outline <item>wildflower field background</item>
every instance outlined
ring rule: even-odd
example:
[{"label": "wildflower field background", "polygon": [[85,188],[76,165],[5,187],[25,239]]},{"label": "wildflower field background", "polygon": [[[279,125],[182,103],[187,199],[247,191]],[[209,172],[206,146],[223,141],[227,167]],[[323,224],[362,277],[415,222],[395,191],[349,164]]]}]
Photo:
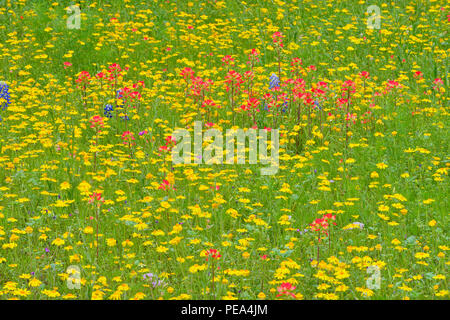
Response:
[{"label": "wildflower field background", "polygon": [[[70,1],[0,0],[0,299],[448,299],[449,235],[449,120],[448,71],[450,7],[446,1],[258,1],[79,1],[81,28],[71,28],[77,10],[67,11]],[[280,129],[279,172],[270,176],[260,175],[261,165],[198,164],[172,165],[171,150],[176,143],[171,134],[177,127],[192,130],[194,121],[203,121],[204,129],[251,128]],[[380,10],[380,28],[369,28],[367,8],[375,4]]]}]

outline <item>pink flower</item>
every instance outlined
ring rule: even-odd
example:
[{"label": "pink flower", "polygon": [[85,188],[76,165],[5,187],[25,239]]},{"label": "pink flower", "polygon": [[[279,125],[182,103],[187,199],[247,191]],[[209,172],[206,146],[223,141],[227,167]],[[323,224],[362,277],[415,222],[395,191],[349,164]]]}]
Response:
[{"label": "pink flower", "polygon": [[90,194],[89,204],[91,204],[95,202],[98,202],[98,204],[96,205],[100,206],[104,201],[103,197],[102,199],[102,195],[103,194],[94,192],[91,196]]},{"label": "pink flower", "polygon": [[369,72],[365,71],[363,71],[359,74],[361,78],[368,79],[369,77]]},{"label": "pink flower", "polygon": [[288,282],[284,282],[286,283],[282,283],[277,289],[277,291],[280,293],[275,297],[286,296],[290,296],[294,298],[296,298],[295,294],[292,291],[296,289],[297,288],[290,283]]},{"label": "pink flower", "polygon": [[211,257],[214,259],[220,259],[218,258],[222,257],[217,249],[208,249],[206,253],[206,261],[208,261],[208,258]]},{"label": "pink flower", "polygon": [[135,139],[133,133],[129,131],[125,131],[125,133],[124,131],[121,137],[123,141],[124,144],[130,143],[131,141]]},{"label": "pink flower", "polygon": [[283,45],[283,40],[284,36],[283,35],[281,32],[276,32],[272,35],[273,43],[277,45],[279,45],[282,49]]},{"label": "pink flower", "polygon": [[79,75],[77,80],[76,81],[77,83],[81,83],[85,85],[88,84],[89,84],[91,77],[89,73],[90,72],[85,71],[81,71],[81,73]]},{"label": "pink flower", "polygon": [[103,128],[104,124],[103,119],[103,117],[96,115],[97,116],[93,116],[89,121],[91,124],[90,128],[100,129],[98,128]]}]

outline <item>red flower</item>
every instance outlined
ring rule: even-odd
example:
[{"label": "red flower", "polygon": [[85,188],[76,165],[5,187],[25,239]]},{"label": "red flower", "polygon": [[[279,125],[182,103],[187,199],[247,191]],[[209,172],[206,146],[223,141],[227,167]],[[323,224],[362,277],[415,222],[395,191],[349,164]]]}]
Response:
[{"label": "red flower", "polygon": [[214,259],[220,259],[218,258],[222,257],[219,252],[218,250],[214,249],[208,249],[205,255],[206,255],[206,261],[208,261],[208,257],[212,257]]},{"label": "red flower", "polygon": [[95,115],[97,116],[94,116],[89,120],[91,124],[90,128],[100,129],[98,128],[103,128],[104,124],[103,119],[101,116]]},{"label": "red flower", "polygon": [[124,131],[121,137],[124,143],[125,144],[129,143],[133,140],[135,139],[133,133],[129,131],[125,131],[125,133]]},{"label": "red flower", "polygon": [[295,294],[292,291],[296,289],[297,288],[290,283],[288,282],[284,282],[286,283],[282,283],[277,289],[277,291],[280,293],[275,297],[286,296],[290,296],[294,298],[296,298]]},{"label": "red flower", "polygon": [[350,80],[346,80],[343,84],[342,86],[342,90],[343,92],[347,92],[354,93],[355,91],[355,84],[354,82]]},{"label": "red flower", "polygon": [[237,72],[233,70],[230,70],[227,74],[225,78],[226,88],[227,93],[232,88],[236,89],[234,90],[235,94],[240,87],[240,86],[243,82],[242,75]]},{"label": "red flower", "polygon": [[436,78],[433,82],[433,84],[439,85],[443,85],[443,80],[440,78]]},{"label": "red flower", "polygon": [[401,84],[393,80],[389,80],[386,85],[386,89],[387,91],[391,91],[393,89],[397,88],[401,88],[402,86]]},{"label": "red flower", "polygon": [[369,72],[365,71],[363,71],[359,74],[361,78],[368,79],[369,77]]},{"label": "red flower", "polygon": [[191,68],[185,67],[180,73],[181,76],[187,81],[189,79],[193,78],[194,74],[194,72]]},{"label": "red flower", "polygon": [[283,47],[283,39],[284,37],[282,33],[280,32],[276,32],[272,35],[273,41],[273,43],[279,45],[281,47]]},{"label": "red flower", "polygon": [[[325,214],[323,217],[328,223],[331,219],[331,221],[335,221],[336,220],[336,216],[331,214],[332,213],[327,213],[329,214]],[[336,223],[335,222],[331,222],[334,224],[332,225],[336,225]]]},{"label": "red flower", "polygon": [[75,81],[78,83],[83,83],[84,85],[89,84],[91,77],[89,73],[90,72],[85,71],[81,71],[81,73],[79,75],[77,80]]},{"label": "red flower", "polygon": [[160,185],[158,189],[166,190],[170,184],[168,180],[164,179],[163,178],[163,182]]},{"label": "red flower", "polygon": [[102,199],[102,195],[103,194],[94,192],[91,196],[90,194],[89,204],[91,204],[95,202],[98,202],[98,204],[96,205],[100,206],[104,201],[103,197]]},{"label": "red flower", "polygon": [[230,55],[226,55],[222,58],[222,62],[223,62],[227,65],[233,65],[231,64],[235,61],[234,58]]}]

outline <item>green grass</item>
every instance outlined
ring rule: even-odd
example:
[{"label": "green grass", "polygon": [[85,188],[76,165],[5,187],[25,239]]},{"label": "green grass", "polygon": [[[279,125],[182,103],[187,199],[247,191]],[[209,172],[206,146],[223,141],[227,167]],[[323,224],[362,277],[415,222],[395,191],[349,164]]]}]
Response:
[{"label": "green grass", "polygon": [[[292,296],[277,296],[281,283],[292,283],[297,299],[448,299],[449,188],[448,27],[449,5],[444,1],[396,1],[391,3],[356,1],[219,1],[165,2],[81,1],[81,30],[69,30],[66,26],[68,0],[57,5],[40,1],[0,1],[0,80],[8,84],[12,103],[0,113],[0,298],[39,299],[159,299],[292,299]],[[292,76],[290,63],[294,57],[302,58],[307,91],[320,80],[329,83],[325,99],[321,101],[322,115],[315,108],[309,120],[307,107],[291,100],[288,111],[277,114],[276,127],[280,128],[280,170],[275,176],[260,176],[261,165],[172,165],[170,155],[163,156],[158,150],[176,127],[193,127],[193,121],[214,122],[216,128],[224,131],[233,125],[229,94],[224,87],[227,68],[221,58],[231,54],[236,64],[229,68],[245,73],[250,49],[257,49],[260,61],[254,66],[253,96],[260,99],[269,92],[269,76],[278,73],[278,57],[271,37],[277,30],[284,35],[281,65],[283,82]],[[116,88],[130,87],[142,80],[145,85],[137,108],[127,107],[128,121],[104,116],[104,105],[116,102],[113,89],[93,79],[87,89],[85,100],[76,80],[80,71],[105,72],[113,62],[126,69]],[[222,108],[211,108],[210,115],[200,111],[196,99],[184,93],[186,85],[179,72],[186,67],[192,68],[197,76],[215,81],[205,96]],[[352,134],[345,136],[345,108],[336,108],[346,79],[355,83],[350,110],[358,119],[346,129]],[[318,242],[318,234],[305,228],[328,212],[336,216],[336,226]],[[381,8],[381,30],[368,30],[366,10],[374,3]],[[93,192],[101,192],[105,202],[99,207],[99,256],[96,252],[96,207],[88,202]],[[81,272],[81,289],[70,289],[66,283],[68,266],[78,266]],[[367,288],[368,266],[380,267],[380,289]],[[257,118],[258,127],[275,127],[272,115],[265,111],[261,103]],[[105,124],[97,139],[89,121],[95,114],[104,117]],[[237,109],[235,126],[250,127],[254,123]],[[155,288],[143,278],[150,272],[164,281]],[[245,103],[250,95],[242,91],[234,98],[236,109]],[[204,251],[212,248],[220,251],[221,259],[205,259]],[[126,130],[134,133],[134,145],[124,144],[121,136]],[[402,87],[383,94],[390,79]],[[176,189],[159,189],[165,178]],[[365,111],[372,111],[369,123],[361,124]],[[358,74],[366,70],[371,77],[364,82]],[[364,223],[364,228],[345,228],[355,222]],[[434,79],[440,78],[444,84],[434,90]],[[424,74],[421,80],[414,77],[416,70]],[[297,106],[303,106],[298,121]],[[317,71],[305,71],[312,64]],[[281,91],[290,94],[290,89],[283,87]],[[64,61],[73,64],[64,69]]]}]

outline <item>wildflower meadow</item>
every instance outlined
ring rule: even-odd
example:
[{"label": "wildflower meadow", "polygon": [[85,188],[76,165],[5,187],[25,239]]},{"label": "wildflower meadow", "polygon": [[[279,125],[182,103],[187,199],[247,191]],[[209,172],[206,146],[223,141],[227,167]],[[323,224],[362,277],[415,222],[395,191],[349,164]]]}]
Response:
[{"label": "wildflower meadow", "polygon": [[350,300],[449,299],[449,134],[449,46],[450,4],[443,0],[378,1],[350,0],[146,1],[116,0],[76,1],[0,0],[0,299],[41,300],[53,299],[134,300]]}]

